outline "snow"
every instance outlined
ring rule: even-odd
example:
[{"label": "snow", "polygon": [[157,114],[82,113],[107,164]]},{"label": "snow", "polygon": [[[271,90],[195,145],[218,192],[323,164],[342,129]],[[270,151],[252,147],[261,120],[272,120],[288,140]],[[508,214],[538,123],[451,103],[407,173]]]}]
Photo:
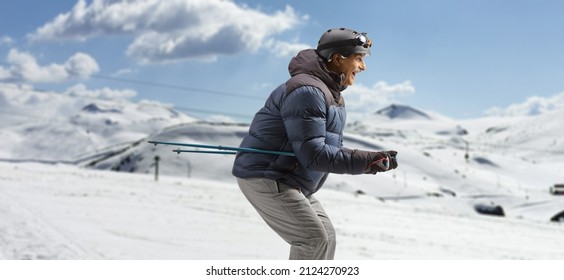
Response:
[{"label": "snow", "polygon": [[[242,259],[285,259],[289,248],[261,220],[239,191],[235,182],[224,182],[163,176],[157,181],[150,175],[144,175],[91,170],[65,164],[0,163],[0,249],[1,255],[7,259]],[[337,258],[342,260],[363,259],[564,259],[564,228],[561,223],[540,222],[520,219],[446,213],[428,206],[380,200],[373,197],[353,194],[328,189],[317,194],[334,223],[338,237]]]},{"label": "snow", "polygon": [[[268,228],[241,194],[231,173],[233,155],[185,154],[172,153],[173,146],[147,144],[151,140],[231,146],[238,146],[248,129],[248,124],[199,121],[174,110],[171,106],[151,101],[134,102],[127,100],[35,91],[31,88],[13,86],[0,88],[0,136],[4,141],[0,149],[0,259],[286,259],[289,247]],[[564,147],[560,135],[564,128],[564,109],[526,117],[492,117],[468,120],[456,120],[403,105],[395,105],[347,125],[344,143],[346,147],[373,150],[398,150],[399,169],[375,175],[330,175],[323,189],[316,194],[336,226],[338,241],[337,259],[560,259],[564,257],[563,222],[549,222],[564,210],[564,196],[551,195],[548,189],[556,183],[564,183]],[[476,205],[502,207],[505,216],[480,215],[475,209]],[[155,156],[160,158],[158,183],[154,179]]]}]

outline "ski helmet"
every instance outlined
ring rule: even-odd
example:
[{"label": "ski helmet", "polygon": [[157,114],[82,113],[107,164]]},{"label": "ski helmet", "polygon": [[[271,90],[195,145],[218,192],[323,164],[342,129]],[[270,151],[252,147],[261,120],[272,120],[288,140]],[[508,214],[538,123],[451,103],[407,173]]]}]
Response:
[{"label": "ski helmet", "polygon": [[336,29],[329,29],[321,36],[316,50],[319,56],[323,58],[327,62],[331,60],[331,56],[336,53],[340,54],[346,57],[352,54],[357,53],[370,54],[370,48],[372,44],[371,40],[367,37],[366,33],[360,33],[351,29],[341,28]]}]

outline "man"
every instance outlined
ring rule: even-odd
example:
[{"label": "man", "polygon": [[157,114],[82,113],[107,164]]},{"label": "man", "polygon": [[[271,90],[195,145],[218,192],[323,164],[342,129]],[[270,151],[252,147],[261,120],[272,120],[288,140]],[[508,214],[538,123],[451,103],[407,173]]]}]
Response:
[{"label": "man", "polygon": [[346,114],[342,91],[354,84],[356,75],[367,69],[363,58],[370,54],[371,42],[366,35],[349,29],[340,28],[327,30],[321,37],[316,49],[307,49],[298,53],[289,64],[290,79],[272,92],[263,107],[256,113],[249,130],[249,134],[242,140],[241,147],[293,152],[294,156],[238,152],[234,163],[233,172],[243,193],[269,226],[291,245],[290,259],[333,259],[336,245],[334,228],[320,203],[314,196],[326,180],[328,173],[351,174],[375,174],[397,168],[396,151],[385,151],[379,152],[350,149],[342,146]]}]

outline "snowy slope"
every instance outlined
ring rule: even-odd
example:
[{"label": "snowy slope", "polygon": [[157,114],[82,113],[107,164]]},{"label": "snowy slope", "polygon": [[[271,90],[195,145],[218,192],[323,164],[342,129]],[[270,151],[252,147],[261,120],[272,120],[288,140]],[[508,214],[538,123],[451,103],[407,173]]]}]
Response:
[{"label": "snowy slope", "polygon": [[[561,177],[563,164],[559,162],[534,163],[512,155],[473,151],[467,161],[464,157],[465,147],[458,138],[448,139],[442,134],[432,139],[432,132],[422,135],[415,132],[396,130],[387,130],[391,133],[386,136],[347,134],[345,138],[345,145],[352,148],[375,150],[395,149],[399,151],[400,168],[390,172],[374,175],[342,175],[332,174],[324,187],[349,193],[360,193],[386,200],[402,200],[412,204],[427,204],[447,212],[466,214],[474,213],[477,204],[502,206],[507,216],[546,221],[564,209],[564,197],[550,195],[547,188]],[[230,182],[234,179],[231,174],[233,155],[185,154],[172,153],[176,146],[153,146],[145,141],[156,140],[172,142],[237,146],[247,131],[247,126],[238,124],[225,124],[201,122],[195,122],[166,128],[139,141],[128,149],[102,160],[84,161],[83,165],[92,168],[149,174],[154,172],[155,156],[160,156],[159,169],[161,174],[185,178],[212,179],[222,182]],[[379,130],[370,128],[371,133]],[[527,211],[534,205],[534,211]],[[537,174],[533,178],[529,174]]]},{"label": "snowy slope", "polygon": [[150,140],[186,143],[196,143],[205,144],[214,143],[226,146],[238,146],[242,138],[248,129],[247,125],[228,123],[212,123],[199,121],[167,127],[138,141],[128,149],[117,149],[122,152],[107,158],[83,161],[79,164],[91,168],[148,174],[154,173],[155,157],[159,156],[159,174],[188,178],[208,179],[212,178],[217,181],[232,181],[231,168],[233,163],[234,155],[185,154],[178,154],[171,151],[179,147],[161,145],[155,146],[146,142]]},{"label": "snowy slope", "polygon": [[[89,170],[73,166],[26,163],[18,164],[0,163],[0,256],[7,259],[286,259],[289,248],[261,220],[241,194],[234,182],[217,182],[210,180],[190,179],[166,176],[155,182],[152,176]],[[564,259],[563,224],[483,216],[470,216],[447,213],[427,206],[378,200],[368,196],[359,196],[332,190],[325,190],[317,195],[335,224],[338,240],[337,259]]]}]

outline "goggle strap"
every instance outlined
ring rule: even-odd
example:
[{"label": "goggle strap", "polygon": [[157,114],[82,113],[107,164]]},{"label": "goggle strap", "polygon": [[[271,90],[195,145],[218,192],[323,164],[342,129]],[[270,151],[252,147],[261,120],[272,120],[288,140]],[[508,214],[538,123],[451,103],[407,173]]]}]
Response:
[{"label": "goggle strap", "polygon": [[347,40],[334,41],[319,45],[317,48],[320,51],[326,49],[338,47],[343,47],[353,45],[353,46],[357,46],[359,44],[357,44],[355,39],[345,39]]}]

